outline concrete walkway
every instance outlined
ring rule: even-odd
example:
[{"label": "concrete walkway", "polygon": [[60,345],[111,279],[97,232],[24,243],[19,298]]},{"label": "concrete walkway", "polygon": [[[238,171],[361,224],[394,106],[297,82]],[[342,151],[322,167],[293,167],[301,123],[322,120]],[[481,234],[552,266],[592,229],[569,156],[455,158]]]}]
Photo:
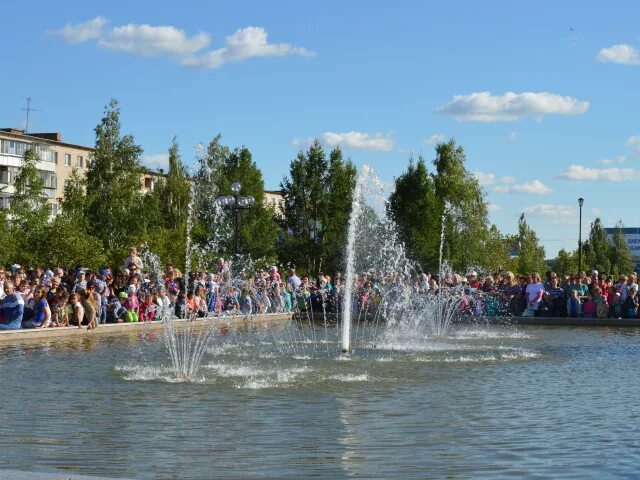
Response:
[{"label": "concrete walkway", "polygon": [[[45,340],[56,338],[85,337],[91,335],[103,335],[126,334],[159,330],[164,328],[163,323],[158,321],[149,322],[102,324],[95,329],[89,331],[85,328],[71,327],[60,327],[41,329],[25,329],[0,332],[0,344],[15,343],[26,341]],[[208,321],[223,323],[239,326],[245,324],[274,323],[292,320],[292,314],[267,314],[244,316],[246,315],[212,317],[205,319],[197,319],[193,321],[197,324],[203,324]],[[176,320],[181,323],[186,320]]]}]

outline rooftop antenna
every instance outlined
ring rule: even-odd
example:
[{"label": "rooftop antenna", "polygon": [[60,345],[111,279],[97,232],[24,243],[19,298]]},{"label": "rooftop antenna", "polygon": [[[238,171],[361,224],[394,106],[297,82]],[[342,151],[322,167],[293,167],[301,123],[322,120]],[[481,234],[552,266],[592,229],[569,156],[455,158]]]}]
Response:
[{"label": "rooftop antenna", "polygon": [[31,108],[31,103],[32,97],[24,97],[27,101],[27,106],[26,108],[22,108],[23,111],[26,111],[26,117],[25,132],[23,133],[27,134],[28,133],[30,112],[41,111]]}]

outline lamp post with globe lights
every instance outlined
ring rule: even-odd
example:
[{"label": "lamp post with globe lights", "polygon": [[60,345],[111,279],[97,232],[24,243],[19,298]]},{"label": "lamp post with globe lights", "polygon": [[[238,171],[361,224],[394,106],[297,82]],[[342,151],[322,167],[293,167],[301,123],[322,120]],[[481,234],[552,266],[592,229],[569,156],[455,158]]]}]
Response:
[{"label": "lamp post with globe lights", "polygon": [[238,253],[239,249],[239,213],[241,210],[245,210],[252,207],[255,203],[255,198],[251,196],[239,196],[242,186],[239,182],[236,181],[231,185],[232,195],[220,197],[215,200],[218,204],[224,207],[230,208],[232,212],[234,229],[234,243],[233,252],[235,257]]}]

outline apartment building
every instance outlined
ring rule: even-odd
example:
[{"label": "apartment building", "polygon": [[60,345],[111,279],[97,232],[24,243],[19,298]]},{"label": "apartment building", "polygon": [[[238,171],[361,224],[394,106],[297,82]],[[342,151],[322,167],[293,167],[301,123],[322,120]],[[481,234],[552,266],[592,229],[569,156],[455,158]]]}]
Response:
[{"label": "apartment building", "polygon": [[63,197],[64,183],[74,167],[84,174],[91,156],[93,149],[89,147],[63,142],[60,133],[26,133],[21,130],[10,128],[0,128],[0,208],[8,208],[14,189],[15,178],[22,164],[22,158],[26,150],[31,146],[35,147],[40,160],[37,167],[44,182],[44,192],[51,207],[52,215],[57,215],[59,206],[59,199]]},{"label": "apartment building", "polygon": [[[89,147],[63,142],[61,133],[26,133],[22,130],[10,128],[0,128],[0,208],[8,208],[10,204],[10,199],[15,192],[14,187],[15,178],[22,164],[22,158],[26,150],[31,146],[35,147],[40,160],[37,167],[44,182],[44,192],[51,207],[52,217],[58,214],[60,200],[63,196],[65,182],[75,167],[84,176],[94,150]],[[153,190],[161,179],[167,175],[161,170],[157,171],[142,168],[140,174],[141,192],[147,193]],[[279,215],[283,215],[282,206],[283,200],[281,190],[265,190],[264,205],[273,206]]]}]

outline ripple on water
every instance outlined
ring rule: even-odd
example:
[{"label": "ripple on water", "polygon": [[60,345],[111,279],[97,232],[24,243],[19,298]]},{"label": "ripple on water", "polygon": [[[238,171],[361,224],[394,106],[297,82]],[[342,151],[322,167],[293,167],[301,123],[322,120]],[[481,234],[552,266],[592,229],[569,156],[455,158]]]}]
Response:
[{"label": "ripple on water", "polygon": [[204,377],[189,379],[177,376],[171,368],[167,367],[147,365],[121,365],[113,367],[115,371],[123,373],[122,379],[128,381],[156,382],[177,383],[201,383],[205,381]]}]

